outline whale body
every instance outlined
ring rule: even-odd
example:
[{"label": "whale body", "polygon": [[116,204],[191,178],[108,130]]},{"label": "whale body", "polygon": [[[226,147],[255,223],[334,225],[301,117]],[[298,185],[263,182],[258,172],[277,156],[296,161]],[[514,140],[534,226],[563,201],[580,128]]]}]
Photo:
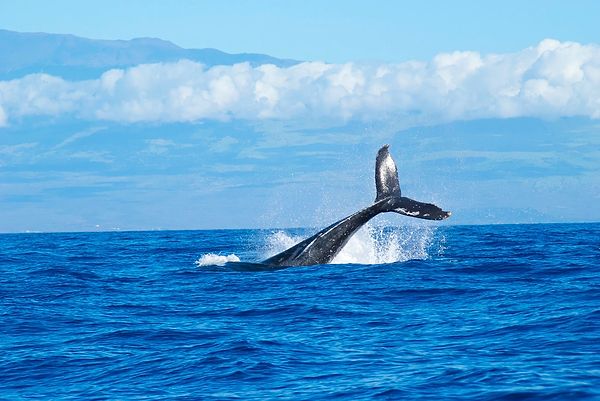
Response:
[{"label": "whale body", "polygon": [[353,234],[371,219],[381,213],[388,212],[394,212],[411,217],[430,220],[442,220],[448,218],[451,214],[435,205],[421,202],[402,196],[399,183],[396,165],[389,152],[389,145],[384,145],[378,152],[376,160],[375,173],[375,180],[377,193],[375,201],[372,205],[334,223],[308,238],[282,252],[263,261],[263,264],[275,266],[299,266],[323,264],[329,263],[340,251],[346,244]]}]

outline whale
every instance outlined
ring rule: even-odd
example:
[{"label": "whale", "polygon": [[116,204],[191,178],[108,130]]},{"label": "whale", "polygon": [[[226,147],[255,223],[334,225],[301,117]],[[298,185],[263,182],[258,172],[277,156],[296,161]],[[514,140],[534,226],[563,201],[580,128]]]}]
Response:
[{"label": "whale", "polygon": [[374,203],[370,206],[363,209],[332,224],[288,249],[265,260],[261,263],[273,266],[304,266],[326,264],[332,261],[353,235],[365,224],[370,220],[381,213],[392,212],[415,218],[430,220],[444,220],[451,216],[451,212],[443,210],[434,204],[421,202],[402,196],[399,183],[397,167],[389,151],[389,145],[385,145],[378,150],[375,165],[375,174],[376,196]]}]

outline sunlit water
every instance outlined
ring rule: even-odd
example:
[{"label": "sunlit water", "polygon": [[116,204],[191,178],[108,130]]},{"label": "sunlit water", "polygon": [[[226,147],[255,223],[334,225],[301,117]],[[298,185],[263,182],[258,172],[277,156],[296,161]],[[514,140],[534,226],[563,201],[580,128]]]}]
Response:
[{"label": "sunlit water", "polygon": [[252,264],[278,252],[311,234],[312,230],[240,230],[0,235],[0,399],[212,399],[216,400],[239,399],[428,399],[507,399],[600,399],[600,224],[545,225],[364,228],[329,265],[263,270]]}]

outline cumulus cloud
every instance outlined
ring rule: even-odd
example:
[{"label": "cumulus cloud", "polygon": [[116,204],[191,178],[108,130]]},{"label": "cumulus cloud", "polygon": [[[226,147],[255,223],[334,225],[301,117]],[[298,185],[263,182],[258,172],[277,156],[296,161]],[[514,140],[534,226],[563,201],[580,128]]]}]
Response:
[{"label": "cumulus cloud", "polygon": [[458,52],[439,54],[429,62],[413,61],[394,64],[329,64],[321,62],[306,62],[285,68],[269,65],[253,67],[246,63],[208,68],[192,61],[141,65],[124,70],[109,70],[96,80],[72,82],[44,74],[35,74],[14,80],[0,82],[0,125],[25,116],[40,115],[71,115],[83,119],[128,122],[182,122],[209,119],[225,120],[232,119],[258,120],[273,119],[353,119],[370,121],[397,118],[418,122],[439,122],[460,119],[530,116],[538,117],[581,116],[600,118],[600,46],[546,39],[537,45],[515,53],[482,55],[476,52]]}]

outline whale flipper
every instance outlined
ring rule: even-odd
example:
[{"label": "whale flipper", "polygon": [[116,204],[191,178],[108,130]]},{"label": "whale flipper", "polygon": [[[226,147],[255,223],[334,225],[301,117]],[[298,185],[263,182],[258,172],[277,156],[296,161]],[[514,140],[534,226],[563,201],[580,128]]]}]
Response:
[{"label": "whale flipper", "polygon": [[432,204],[419,202],[406,197],[402,197],[395,163],[389,152],[389,146],[385,145],[379,151],[376,159],[375,178],[377,194],[374,204],[334,223],[283,252],[269,258],[261,263],[276,266],[295,266],[312,265],[328,263],[334,258],[345,245],[353,234],[372,218],[381,213],[388,212],[394,212],[412,217],[433,220],[441,220],[450,216],[450,212],[447,212]]}]

